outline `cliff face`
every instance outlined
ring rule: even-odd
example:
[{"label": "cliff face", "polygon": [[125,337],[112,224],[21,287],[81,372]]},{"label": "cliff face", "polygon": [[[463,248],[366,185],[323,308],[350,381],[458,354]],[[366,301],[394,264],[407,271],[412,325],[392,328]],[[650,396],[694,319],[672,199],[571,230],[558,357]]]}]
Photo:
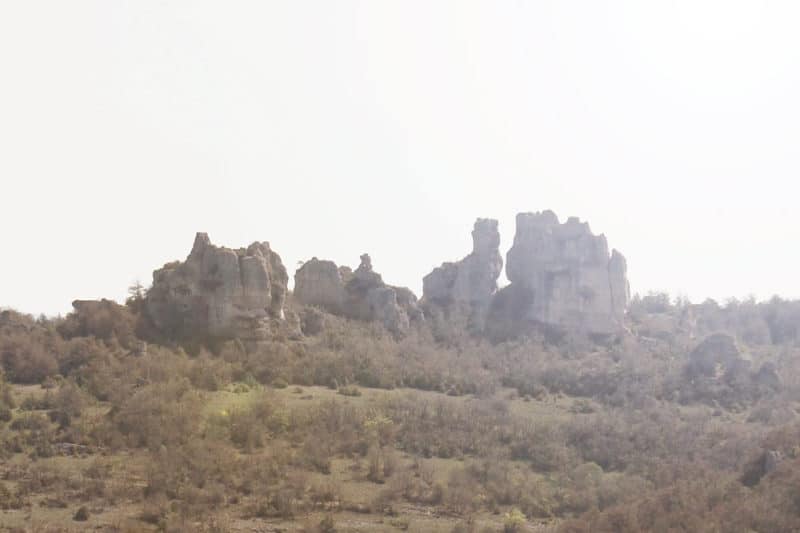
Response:
[{"label": "cliff face", "polygon": [[605,236],[592,234],[588,225],[573,217],[562,224],[551,210],[539,213],[522,213],[517,216],[514,243],[508,253],[506,270],[510,285],[500,290],[493,300],[488,327],[492,336],[501,338],[515,335],[536,324],[546,325],[562,331],[599,335],[611,335],[622,331],[624,314],[629,300],[626,260],[617,250],[610,254]]},{"label": "cliff face", "polygon": [[313,258],[296,271],[294,297],[298,303],[319,307],[331,313],[359,320],[382,322],[389,331],[398,336],[406,335],[412,320],[421,319],[422,315],[417,306],[417,297],[408,289],[384,284],[381,275],[373,271],[370,255],[363,254],[358,268],[354,272],[346,267],[338,267],[330,261]]},{"label": "cliff face", "polygon": [[197,233],[191,252],[185,261],[168,264],[153,273],[153,284],[146,297],[146,309],[155,326],[164,332],[175,336],[202,334],[214,336],[238,336],[248,338],[267,338],[270,319],[283,320],[283,308],[287,291],[288,276],[279,255],[272,251],[268,242],[255,242],[245,249],[235,249],[213,246],[205,233]]},{"label": "cliff face", "polygon": [[479,219],[475,222],[472,234],[473,242],[473,251],[461,261],[444,263],[423,278],[423,301],[426,305],[440,309],[448,314],[457,313],[465,313],[468,318],[468,323],[473,330],[479,331],[483,329],[487,312],[497,288],[497,281],[502,271],[503,261],[499,251],[500,239],[497,221],[492,219]]}]

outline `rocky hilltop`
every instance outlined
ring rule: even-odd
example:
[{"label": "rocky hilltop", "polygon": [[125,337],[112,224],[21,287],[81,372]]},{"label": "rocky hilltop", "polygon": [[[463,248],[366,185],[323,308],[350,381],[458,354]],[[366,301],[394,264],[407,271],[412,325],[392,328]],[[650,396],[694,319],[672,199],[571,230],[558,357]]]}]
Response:
[{"label": "rocky hilltop", "polygon": [[197,233],[192,250],[184,262],[169,263],[153,273],[153,284],[146,297],[146,309],[154,325],[166,334],[178,337],[196,334],[215,336],[264,337],[269,335],[269,320],[282,320],[284,316],[284,304],[287,293],[288,276],[279,255],[272,251],[268,242],[255,242],[246,248],[234,249],[214,246],[206,233]]},{"label": "rocky hilltop", "polygon": [[[425,316],[466,326],[473,334],[500,341],[542,330],[609,337],[624,331],[623,321],[629,298],[626,261],[618,251],[609,252],[605,236],[592,234],[588,224],[572,217],[562,224],[551,210],[538,213],[522,213],[517,216],[514,242],[506,257],[506,273],[511,284],[498,291],[498,280],[503,268],[497,219],[478,218],[472,231],[473,251],[459,261],[443,263],[423,278],[423,297],[420,304],[411,290],[386,284],[379,273],[375,272],[369,254],[363,254],[356,270],[314,257],[296,270],[293,302],[300,305],[284,328],[314,334],[324,329],[324,312],[356,320],[379,322],[398,338],[407,334],[413,323],[424,323]],[[173,262],[154,272],[152,288],[147,293],[145,307],[154,326],[164,334],[176,337],[189,335],[232,336],[255,340],[269,338],[278,323],[283,323],[288,277],[279,255],[265,242],[256,242],[245,248],[233,249],[211,245],[207,234],[198,232],[191,252],[184,262]]]},{"label": "rocky hilltop", "polygon": [[522,333],[538,325],[545,325],[560,331],[602,336],[613,335],[622,331],[624,314],[630,299],[626,259],[615,249],[610,255],[605,235],[593,235],[588,224],[572,216],[563,225],[551,210],[537,213],[521,213],[517,215],[514,242],[507,255],[506,270],[510,285],[499,291],[493,299],[487,325],[489,336],[496,338],[505,338]]}]

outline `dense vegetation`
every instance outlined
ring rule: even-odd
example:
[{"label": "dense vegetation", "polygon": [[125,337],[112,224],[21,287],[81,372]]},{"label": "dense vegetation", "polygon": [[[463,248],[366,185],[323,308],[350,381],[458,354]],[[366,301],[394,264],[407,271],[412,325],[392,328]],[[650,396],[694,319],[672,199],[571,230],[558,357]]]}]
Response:
[{"label": "dense vegetation", "polygon": [[[781,301],[691,305],[656,294],[634,299],[629,314],[630,335],[602,346],[578,338],[532,338],[492,345],[471,337],[453,322],[430,321],[399,342],[378,326],[327,316],[321,334],[303,339],[252,343],[207,338],[178,344],[155,334],[142,314],[141,294],[134,294],[125,306],[109,305],[55,319],[29,317],[9,310],[0,313],[0,526],[8,530],[81,531],[91,526],[107,531],[172,531],[289,530],[326,531],[551,531],[555,532],[724,531],[790,532],[800,530],[800,347],[800,302]],[[687,356],[703,337],[718,330],[732,334],[757,368],[768,361],[782,378],[780,387],[746,390],[725,382],[705,389],[687,376]]]}]

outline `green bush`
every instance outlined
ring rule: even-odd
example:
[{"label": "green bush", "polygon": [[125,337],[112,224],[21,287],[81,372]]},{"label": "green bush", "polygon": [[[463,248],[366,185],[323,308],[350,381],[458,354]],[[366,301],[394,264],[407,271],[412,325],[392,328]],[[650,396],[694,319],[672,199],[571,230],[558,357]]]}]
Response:
[{"label": "green bush", "polygon": [[518,509],[515,508],[504,515],[503,524],[503,529],[504,533],[518,533],[523,530],[523,528],[526,522],[526,516]]},{"label": "green bush", "polygon": [[76,512],[73,517],[73,521],[88,521],[90,514],[88,508],[85,506],[81,506]]},{"label": "green bush", "polygon": [[349,385],[345,386],[340,386],[338,389],[338,394],[346,396],[354,397],[358,397],[362,394],[359,388],[353,385]]}]

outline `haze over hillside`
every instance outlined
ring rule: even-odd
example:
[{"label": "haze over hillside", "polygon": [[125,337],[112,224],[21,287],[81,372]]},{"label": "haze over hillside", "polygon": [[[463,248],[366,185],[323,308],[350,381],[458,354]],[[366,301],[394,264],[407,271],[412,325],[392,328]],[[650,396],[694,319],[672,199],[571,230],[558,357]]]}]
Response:
[{"label": "haze over hillside", "polygon": [[0,533],[398,533],[800,533],[800,151],[800,3],[795,0],[536,1],[480,0],[284,0],[223,2],[218,0],[31,0],[0,5]]},{"label": "haze over hillside", "polygon": [[469,245],[468,232],[475,216],[499,218],[502,235],[511,236],[516,212],[546,209],[591,220],[593,232],[608,234],[629,259],[632,291],[667,290],[699,302],[706,298],[798,296],[800,217],[796,208],[800,73],[796,67],[800,7],[794,2],[683,1],[659,4],[625,1],[612,3],[274,2],[221,7],[218,3],[6,2],[0,9],[0,135],[3,194],[0,200],[0,234],[5,250],[0,286],[1,304],[34,313],[66,313],[73,298],[124,297],[125,288],[137,278],[149,284],[151,268],[171,260],[195,231],[207,231],[219,242],[238,247],[268,236],[289,267],[316,254],[346,265],[366,251],[387,278],[421,292],[420,279],[444,257],[454,258]]},{"label": "haze over hillside", "polygon": [[[48,319],[0,309],[0,530],[4,531],[219,532],[281,531],[303,533],[424,531],[434,533],[641,533],[645,531],[795,533],[800,527],[800,300],[690,304],[659,294],[630,298],[626,258],[575,216],[562,222],[553,211],[518,213],[512,246],[503,260],[498,221],[481,217],[474,222],[471,249],[441,263],[424,277],[422,297],[384,277],[363,253],[356,269],[314,257],[295,271],[293,292],[281,255],[266,240],[235,248],[214,244],[206,233],[197,233],[186,257],[155,269],[151,288],[135,287],[123,305],[107,300],[75,300],[68,316]],[[499,288],[496,281],[504,268],[510,284]]]}]

